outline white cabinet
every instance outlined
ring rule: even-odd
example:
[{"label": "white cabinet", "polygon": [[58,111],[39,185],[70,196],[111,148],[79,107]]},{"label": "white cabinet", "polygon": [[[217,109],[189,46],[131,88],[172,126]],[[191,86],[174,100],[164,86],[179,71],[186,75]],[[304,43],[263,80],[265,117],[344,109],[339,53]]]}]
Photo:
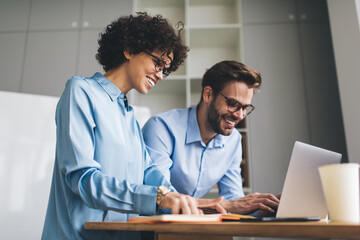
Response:
[{"label": "white cabinet", "polygon": [[30,0],[20,0],[16,1],[10,0],[1,0],[0,3],[0,74],[0,90],[9,91],[19,91],[22,78],[22,71],[25,48],[26,40],[26,32],[28,23],[30,8]]},{"label": "white cabinet", "polygon": [[[342,153],[346,160],[346,147],[339,98],[327,11],[326,0],[243,0],[244,35],[245,63],[258,69],[262,73],[263,83],[260,93],[254,97],[255,112],[249,116],[249,126],[251,151],[252,185],[254,191],[276,193],[281,192],[294,142],[297,140]],[[294,15],[292,19],[286,16]]]},{"label": "white cabinet", "polygon": [[0,74],[1,72],[0,81],[0,89],[6,91],[19,91],[20,89],[22,73],[23,58],[25,46],[26,34],[22,32],[0,32]]},{"label": "white cabinet", "polygon": [[[151,89],[147,95],[142,95],[134,91],[131,94],[131,104],[150,107],[152,115],[175,108],[184,108],[198,103],[201,95],[201,79],[206,70],[218,62],[225,60],[233,60],[242,61],[243,57],[242,44],[242,30],[241,9],[240,0],[176,0],[172,1],[162,0],[135,0],[135,11],[145,11],[152,15],[160,14],[166,18],[175,26],[181,20],[185,26],[181,33],[185,43],[191,49],[183,66],[177,71]],[[247,124],[244,123],[240,131],[243,136],[244,165],[243,169],[246,191],[251,191],[250,187],[251,185],[248,173],[248,146],[247,142],[248,133]]]},{"label": "white cabinet", "polygon": [[[326,1],[322,0],[302,0],[296,2],[298,11],[297,10],[298,18],[299,19],[301,24],[308,23],[314,23],[316,20],[319,24],[319,21],[326,25],[330,24],[329,23],[329,20]],[[326,38],[330,41],[332,39]],[[324,35],[322,36],[326,36],[328,35]]]},{"label": "white cabinet", "polygon": [[81,10],[81,0],[32,0],[31,5],[31,10],[29,26],[29,30],[53,30],[74,29],[78,29],[79,25]]},{"label": "white cabinet", "polygon": [[243,18],[244,24],[251,23],[265,23],[269,24],[270,23],[289,22],[293,22],[297,20],[296,9],[296,5],[295,0],[272,0],[268,1],[264,0],[243,0],[242,5],[244,10],[243,13]]},{"label": "white cabinet", "polygon": [[81,75],[82,76],[92,76],[95,72],[99,72],[104,73],[102,67],[97,61],[95,57],[97,53],[98,45],[98,41],[99,33],[102,31],[99,29],[97,30],[81,30],[80,32],[79,47],[78,52],[79,50],[78,61],[77,74]]},{"label": "white cabinet", "polygon": [[96,0],[83,0],[82,14],[81,25],[80,27],[84,29],[90,28],[91,29],[98,28],[103,29],[114,20],[121,16],[130,14],[132,10],[132,0],[100,0],[102,1]]},{"label": "white cabinet", "polygon": [[130,0],[123,1],[113,0],[64,0],[60,1],[54,0],[33,0],[31,6],[30,26],[29,27],[30,30],[48,30],[71,29],[91,29],[98,28],[103,29],[108,24],[120,16],[130,14],[132,7],[132,1]]},{"label": "white cabinet", "polygon": [[27,47],[25,57],[25,61],[23,81],[21,88],[21,92],[38,94],[43,95],[60,96],[60,95],[64,89],[66,81],[75,74],[77,63],[77,55],[78,33],[73,31],[67,32],[54,32],[48,31],[50,32],[31,32],[28,36]]},{"label": "white cabinet", "polygon": [[1,0],[0,3],[0,31],[24,31],[27,29],[28,17],[29,19],[30,0]]},{"label": "white cabinet", "polygon": [[244,25],[244,40],[246,63],[251,66],[259,70],[262,75],[263,81],[260,93],[256,94],[252,103],[256,108],[255,112],[249,116],[251,155],[253,179],[253,190],[260,192],[266,192],[277,193],[281,191],[292,149],[295,140],[309,142],[310,138],[310,132],[308,120],[307,104],[304,79],[303,78],[301,53],[299,36],[296,24],[271,24],[261,25]]},{"label": "white cabinet", "polygon": [[15,1],[7,0],[1,0],[0,5],[0,67],[1,73],[0,90],[9,91],[18,91],[45,95],[58,96],[62,93],[66,81],[73,75],[92,76],[96,71],[103,72],[102,68],[97,62],[95,56],[98,46],[97,40],[101,31],[115,19],[123,15],[128,15],[132,13],[133,0],[104,0],[100,1],[96,0],[19,0]]},{"label": "white cabinet", "polygon": [[343,154],[343,163],[348,160],[344,130],[336,70],[327,10],[326,1],[321,1],[303,0],[298,2],[300,21],[299,25],[302,53],[304,74],[307,96],[309,117],[309,121],[311,130],[311,142],[312,144],[339,152]]},{"label": "white cabinet", "polygon": [[76,73],[83,76],[92,76],[96,72],[104,73],[101,65],[97,61],[95,57],[98,47],[98,41],[99,35],[105,28],[109,24],[121,16],[132,14],[133,4],[133,0],[101,0],[103,1],[95,0],[82,0],[82,15],[80,23],[78,58],[78,63]]}]

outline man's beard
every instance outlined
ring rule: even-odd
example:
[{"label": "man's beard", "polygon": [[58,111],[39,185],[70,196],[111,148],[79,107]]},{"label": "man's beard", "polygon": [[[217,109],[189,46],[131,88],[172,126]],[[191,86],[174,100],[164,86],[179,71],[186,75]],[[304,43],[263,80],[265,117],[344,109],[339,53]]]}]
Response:
[{"label": "man's beard", "polygon": [[[217,109],[215,107],[214,100],[210,103],[209,110],[207,116],[207,120],[210,126],[215,133],[223,135],[230,135],[232,131],[230,132],[228,132],[222,129],[221,126],[221,121],[222,119],[226,114],[221,115]],[[235,120],[233,121],[238,121],[236,120]]]}]

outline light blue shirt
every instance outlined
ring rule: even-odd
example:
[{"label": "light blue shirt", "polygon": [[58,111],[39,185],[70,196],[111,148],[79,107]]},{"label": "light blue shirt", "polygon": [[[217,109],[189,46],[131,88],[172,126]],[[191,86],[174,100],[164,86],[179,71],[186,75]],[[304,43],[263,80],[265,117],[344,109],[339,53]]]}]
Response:
[{"label": "light blue shirt", "polygon": [[228,136],[217,134],[206,146],[202,140],[198,125],[196,111],[197,107],[185,109],[176,109],[154,116],[147,122],[143,128],[144,139],[149,153],[151,157],[178,192],[200,198],[207,194],[214,185],[218,183],[219,195],[228,200],[239,198],[244,196],[242,185],[242,179],[240,173],[240,164],[242,159],[241,136],[239,132],[235,130]]},{"label": "light blue shirt", "polygon": [[134,116],[133,108],[127,105],[127,100],[123,93],[111,82],[100,73],[96,73],[92,78],[74,77],[67,82],[66,87],[59,101],[56,112],[57,137],[55,161],[50,196],[43,232],[42,239],[139,239],[139,232],[84,230],[84,223],[88,221],[126,221],[134,214],[140,214],[151,215],[156,213],[156,204],[157,186],[162,185],[170,186],[170,184],[152,163],[146,149],[139,126]]}]

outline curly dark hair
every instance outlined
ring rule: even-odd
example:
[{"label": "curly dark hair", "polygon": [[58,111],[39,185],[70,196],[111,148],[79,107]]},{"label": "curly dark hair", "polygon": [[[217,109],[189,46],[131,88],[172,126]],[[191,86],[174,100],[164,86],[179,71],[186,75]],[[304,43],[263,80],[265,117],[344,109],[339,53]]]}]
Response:
[{"label": "curly dark hair", "polygon": [[132,54],[137,54],[146,51],[152,52],[158,50],[169,57],[169,53],[173,52],[173,59],[169,68],[170,73],[174,71],[183,63],[189,49],[188,47],[182,44],[180,33],[183,28],[183,24],[180,22],[181,27],[176,34],[174,29],[168,21],[160,15],[157,15],[152,17],[145,12],[138,12],[136,15],[124,16],[117,19],[107,26],[104,32],[100,33],[98,53],[96,54],[96,58],[106,72],[107,71],[116,68],[128,60],[124,57],[124,50]]}]

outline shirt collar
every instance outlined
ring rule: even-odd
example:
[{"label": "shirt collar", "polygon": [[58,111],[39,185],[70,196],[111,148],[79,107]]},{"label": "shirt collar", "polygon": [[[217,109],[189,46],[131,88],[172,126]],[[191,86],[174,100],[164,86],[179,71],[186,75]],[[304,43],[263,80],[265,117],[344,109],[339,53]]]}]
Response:
[{"label": "shirt collar", "polygon": [[[188,116],[187,126],[186,133],[186,144],[189,144],[195,142],[201,142],[202,145],[205,145],[202,141],[200,132],[197,119],[197,109],[198,105],[195,106],[190,108]],[[207,147],[224,147],[227,137],[220,134],[217,134],[209,143]]]},{"label": "shirt collar", "polygon": [[187,120],[186,139],[186,144],[192,143],[193,142],[202,141],[198,124],[197,119],[197,106],[196,106],[189,108],[188,120]]},{"label": "shirt collar", "polygon": [[125,99],[126,97],[123,92],[109,80],[102,74],[98,72],[96,72],[93,76],[92,78],[96,80],[99,84],[105,91],[108,94],[112,101],[116,101],[118,97]]}]

